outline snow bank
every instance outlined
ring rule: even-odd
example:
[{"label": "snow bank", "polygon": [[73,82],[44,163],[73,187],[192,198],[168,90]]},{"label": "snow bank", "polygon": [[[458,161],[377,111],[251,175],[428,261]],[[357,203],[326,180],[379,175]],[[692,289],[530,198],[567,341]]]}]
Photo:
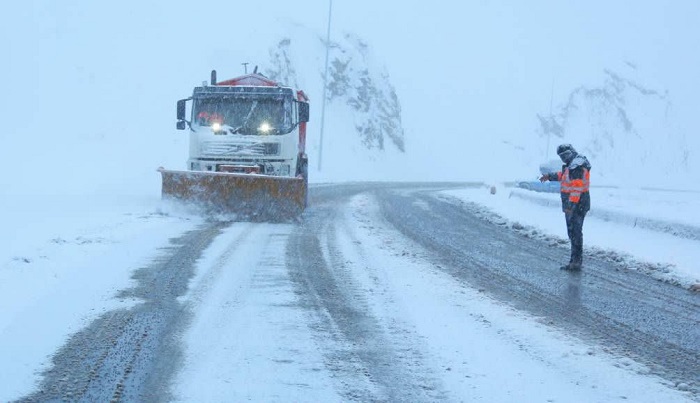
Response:
[{"label": "snow bank", "polygon": [[[584,252],[586,256],[609,260],[625,266],[629,269],[643,271],[661,280],[691,288],[700,283],[700,241],[697,237],[700,225],[696,210],[695,194],[686,192],[664,192],[636,189],[599,189],[591,188],[592,208],[584,225]],[[468,203],[476,203],[484,218],[502,224],[506,224],[515,230],[552,240],[563,248],[569,248],[565,222],[561,210],[559,195],[538,193],[520,189],[501,188],[494,195],[486,188],[445,191],[445,195],[458,198]]]}]

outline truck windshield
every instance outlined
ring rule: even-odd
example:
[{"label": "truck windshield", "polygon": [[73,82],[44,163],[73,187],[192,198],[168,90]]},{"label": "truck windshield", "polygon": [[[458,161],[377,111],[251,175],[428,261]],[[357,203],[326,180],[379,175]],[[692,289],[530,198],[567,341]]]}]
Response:
[{"label": "truck windshield", "polygon": [[286,102],[282,99],[256,98],[210,97],[196,99],[193,112],[194,123],[203,126],[210,126],[216,123],[226,130],[233,134],[257,135],[284,134],[291,132],[294,128],[296,123],[293,118],[291,102]]}]

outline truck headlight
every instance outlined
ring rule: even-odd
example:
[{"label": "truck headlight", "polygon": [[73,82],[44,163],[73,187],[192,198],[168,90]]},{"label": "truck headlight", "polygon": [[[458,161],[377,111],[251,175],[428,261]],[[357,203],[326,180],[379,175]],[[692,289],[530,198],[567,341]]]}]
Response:
[{"label": "truck headlight", "polygon": [[268,122],[264,122],[259,126],[258,130],[263,133],[265,134],[269,133],[272,129],[272,127]]}]

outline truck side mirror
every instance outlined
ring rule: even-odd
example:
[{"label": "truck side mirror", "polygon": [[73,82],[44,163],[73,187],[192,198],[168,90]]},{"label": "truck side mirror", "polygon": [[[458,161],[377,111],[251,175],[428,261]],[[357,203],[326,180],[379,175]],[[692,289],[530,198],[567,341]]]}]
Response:
[{"label": "truck side mirror", "polygon": [[299,102],[299,122],[308,122],[310,113],[309,107],[309,103],[307,102]]},{"label": "truck side mirror", "polygon": [[187,99],[182,99],[184,100],[179,100],[177,103],[177,120],[176,129],[179,130],[185,130],[187,121],[186,121],[185,117],[186,111],[186,103]]},{"label": "truck side mirror", "polygon": [[180,120],[185,120],[186,108],[186,101],[184,98],[183,100],[179,100],[177,103],[177,119]]}]

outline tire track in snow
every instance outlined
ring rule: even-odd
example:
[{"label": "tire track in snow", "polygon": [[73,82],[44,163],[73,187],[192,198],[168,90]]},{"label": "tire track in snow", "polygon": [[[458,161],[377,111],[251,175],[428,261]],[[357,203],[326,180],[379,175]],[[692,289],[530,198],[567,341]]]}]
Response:
[{"label": "tire track in snow", "polygon": [[151,265],[137,270],[133,276],[136,286],[121,293],[120,297],[142,301],[130,309],[107,312],[83,330],[73,335],[53,357],[51,367],[45,371],[37,391],[18,400],[22,402],[47,401],[165,401],[169,399],[168,382],[174,373],[181,354],[180,348],[170,337],[179,327],[182,309],[176,298],[186,293],[189,280],[194,273],[194,267],[201,254],[227,223],[213,223],[171,241],[171,247],[165,248],[160,256]]},{"label": "tire track in snow", "polygon": [[[552,323],[564,326],[573,333],[606,345],[623,355],[627,355],[649,366],[653,373],[679,384],[686,382],[697,395],[700,385],[700,313],[697,295],[675,286],[659,282],[643,274],[621,270],[607,262],[590,257],[582,273],[563,273],[556,267],[569,256],[565,248],[551,248],[548,243],[516,232],[482,218],[477,208],[447,202],[441,198],[410,190],[406,192],[379,191],[383,214],[399,231],[434,253],[432,260],[454,277],[490,293],[522,310],[546,317]],[[414,205],[416,196],[427,209]]]},{"label": "tire track in snow", "polygon": [[293,226],[288,224],[236,224],[220,237],[205,255],[199,266],[202,273],[194,280],[191,293],[185,296],[185,304],[192,319],[182,338],[185,348],[183,369],[179,372],[174,388],[176,399],[186,401],[316,401],[338,400],[335,391],[310,332],[304,309],[299,306],[294,286],[285,264],[285,250],[288,238]]},{"label": "tire track in snow", "polygon": [[[302,303],[313,315],[319,343],[325,351],[326,366],[335,374],[336,381],[340,382],[344,399],[355,401],[432,401],[444,399],[444,394],[429,377],[416,368],[417,352],[409,347],[399,352],[393,335],[388,334],[391,330],[372,312],[361,287],[353,277],[347,258],[340,243],[337,225],[344,225],[341,207],[330,203],[315,209],[291,235],[287,251],[287,265]],[[340,230],[343,238],[350,236],[347,226]]]}]

